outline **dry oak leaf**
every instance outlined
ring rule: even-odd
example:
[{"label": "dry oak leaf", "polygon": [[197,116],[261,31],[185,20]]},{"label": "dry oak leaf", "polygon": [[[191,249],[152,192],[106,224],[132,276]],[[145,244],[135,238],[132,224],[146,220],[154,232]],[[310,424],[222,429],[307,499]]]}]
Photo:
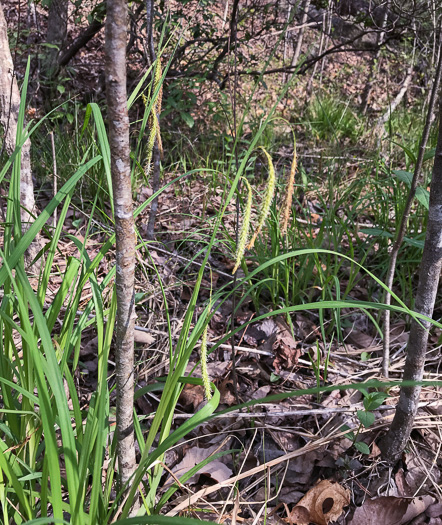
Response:
[{"label": "dry oak leaf", "polygon": [[[190,470],[203,461],[218,450],[218,445],[213,446],[205,449],[196,447],[193,447],[187,450],[181,462],[180,462],[171,470],[175,473],[175,478],[180,478]],[[222,482],[228,479],[232,476],[233,472],[223,463],[218,458],[210,462],[199,470],[196,474],[187,481],[188,484],[194,484],[198,482],[200,476],[204,474],[213,480],[218,483]],[[172,484],[174,480],[171,475],[165,485]]]},{"label": "dry oak leaf", "polygon": [[292,510],[290,517],[290,521],[294,524],[299,525],[308,525],[313,522],[316,525],[327,525],[332,521],[336,521],[342,513],[344,507],[350,504],[350,491],[344,488],[337,483],[323,480],[311,489],[306,494]]},{"label": "dry oak leaf", "polygon": [[275,353],[276,357],[273,363],[276,373],[280,373],[281,369],[290,370],[298,363],[299,356],[303,353],[302,349],[297,347],[297,343],[291,333],[290,329],[282,317],[276,318],[277,331],[272,344],[272,349]]},{"label": "dry oak leaf", "polygon": [[436,501],[433,497],[426,495],[421,497],[417,497],[413,499],[390,496],[381,497],[370,500],[366,500],[362,506],[357,508],[352,519],[348,523],[348,525],[378,525],[381,523],[387,525],[404,525],[416,517],[425,512],[427,508]]},{"label": "dry oak leaf", "polygon": [[199,405],[204,401],[204,388],[202,385],[198,385],[186,384],[180,396],[179,401],[184,407],[188,407],[192,404],[195,411]]},{"label": "dry oak leaf", "polygon": [[134,334],[134,340],[136,343],[149,345],[154,343],[155,339],[153,335],[147,332],[135,329]]}]

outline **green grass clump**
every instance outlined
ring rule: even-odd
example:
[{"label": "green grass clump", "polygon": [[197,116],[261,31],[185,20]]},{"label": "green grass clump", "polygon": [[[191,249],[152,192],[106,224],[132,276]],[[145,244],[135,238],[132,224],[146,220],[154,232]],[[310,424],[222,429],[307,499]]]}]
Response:
[{"label": "green grass clump", "polygon": [[316,95],[307,107],[307,118],[305,123],[308,127],[308,133],[312,134],[314,138],[321,142],[338,142],[344,139],[348,139],[353,142],[357,140],[360,136],[362,131],[361,122],[349,102],[344,102],[336,99],[329,95]]}]

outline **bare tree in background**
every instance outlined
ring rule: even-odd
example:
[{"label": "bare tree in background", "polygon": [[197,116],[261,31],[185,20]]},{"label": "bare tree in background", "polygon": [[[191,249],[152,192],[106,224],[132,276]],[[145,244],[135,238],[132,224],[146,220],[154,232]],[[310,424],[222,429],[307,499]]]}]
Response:
[{"label": "bare tree in background", "polygon": [[[432,318],[442,265],[442,101],[440,101],[439,120],[439,133],[435,156],[430,192],[429,211],[426,236],[420,271],[415,303],[415,311],[428,317]],[[421,386],[408,386],[401,388],[400,396],[395,415],[390,429],[381,445],[382,454],[388,460],[393,462],[399,458],[406,445],[413,427],[414,420],[417,410],[421,390]],[[421,381],[423,377],[429,331],[431,323],[423,320],[418,322],[414,319],[411,326],[403,377],[404,381]]]},{"label": "bare tree in background", "polygon": [[[17,126],[20,103],[20,94],[14,72],[14,67],[8,41],[6,21],[4,15],[2,4],[0,2],[0,124],[4,132],[3,148],[9,156],[14,152],[16,145]],[[22,230],[26,232],[33,220],[32,215],[35,211],[34,187],[32,178],[31,159],[30,153],[31,143],[29,139],[22,145],[21,152],[20,193]],[[41,247],[41,241],[37,237],[29,247],[25,255],[25,261],[27,265],[33,261]]]},{"label": "bare tree in background", "polygon": [[385,112],[377,121],[374,128],[374,134],[379,137],[378,143],[379,142],[385,134],[385,125],[389,120],[394,112],[397,108],[403,99],[407,92],[411,84],[413,78],[414,68],[414,55],[413,58],[410,62],[408,66],[405,78],[399,91],[396,96],[391,102]]},{"label": "bare tree in background", "polygon": [[385,29],[387,24],[390,0],[387,1],[383,15],[379,33],[377,35],[377,39],[376,44],[377,48],[371,60],[369,67],[369,75],[361,97],[361,104],[360,108],[363,115],[367,110],[370,97],[376,78],[376,74],[379,64],[379,60],[381,56],[382,47],[381,47],[385,37]]},{"label": "bare tree in background", "polygon": [[296,46],[294,52],[291,62],[291,67],[295,67],[297,65],[301,51],[305,29],[305,25],[307,21],[309,6],[310,8],[310,0],[305,0],[303,5],[302,12],[302,17],[300,23],[301,26],[297,34]]},{"label": "bare tree in background", "polygon": [[135,319],[134,302],[135,236],[130,168],[129,123],[127,105],[126,76],[126,53],[128,12],[126,0],[108,0],[105,30],[105,71],[107,95],[112,182],[115,217],[116,245],[116,283],[117,309],[116,346],[115,350],[116,358],[117,406],[116,418],[117,432],[117,450],[120,480],[121,486],[129,481],[136,467],[133,418],[134,372],[134,327]]},{"label": "bare tree in background", "polygon": [[47,48],[44,54],[43,69],[43,73],[47,81],[55,77],[58,71],[58,59],[60,52],[64,47],[67,39],[68,15],[69,0],[52,0],[49,6],[47,32],[46,38]]}]

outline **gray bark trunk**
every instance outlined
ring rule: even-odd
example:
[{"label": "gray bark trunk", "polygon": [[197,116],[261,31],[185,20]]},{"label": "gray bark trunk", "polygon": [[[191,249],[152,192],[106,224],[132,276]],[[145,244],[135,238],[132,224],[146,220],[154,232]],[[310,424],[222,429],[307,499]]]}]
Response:
[{"label": "gray bark trunk", "polygon": [[[9,156],[14,152],[16,145],[17,126],[20,103],[20,94],[14,72],[14,68],[7,35],[7,27],[2,6],[0,2],[0,124],[3,129],[4,137],[4,149]],[[24,233],[33,221],[31,214],[35,212],[34,186],[33,186],[30,151],[31,143],[29,139],[21,147],[21,164],[20,183],[21,215],[22,229]],[[40,248],[40,243],[37,238],[30,246],[25,255],[27,265],[34,259]]]},{"label": "gray bark trunk", "polygon": [[116,246],[116,292],[117,296],[116,358],[117,404],[116,422],[117,428],[117,450],[120,482],[123,486],[131,477],[136,467],[133,418],[134,370],[134,327],[135,319],[134,302],[135,236],[130,168],[129,123],[127,104],[126,79],[126,49],[128,13],[126,0],[108,0],[105,30],[105,70],[107,94],[112,181],[115,216]]},{"label": "gray bark trunk", "polygon": [[[416,295],[415,311],[432,318],[442,264],[442,102],[440,102],[439,127],[439,135],[434,164],[431,184],[428,222],[425,243],[419,275],[419,282]],[[420,386],[402,387],[395,415],[390,429],[381,445],[382,454],[384,458],[391,462],[397,461],[406,445],[413,427],[414,420],[417,410],[421,390]],[[421,381],[423,376],[429,331],[431,323],[422,321],[418,322],[412,321],[403,378],[404,380]]]}]

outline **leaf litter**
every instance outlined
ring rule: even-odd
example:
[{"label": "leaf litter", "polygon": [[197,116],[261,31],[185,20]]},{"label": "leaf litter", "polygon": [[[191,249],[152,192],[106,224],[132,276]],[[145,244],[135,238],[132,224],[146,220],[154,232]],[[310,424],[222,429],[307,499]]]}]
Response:
[{"label": "leaf litter", "polygon": [[[264,523],[264,517],[258,514],[266,501],[265,523],[368,524],[402,525],[411,522],[441,524],[440,491],[440,395],[438,389],[425,389],[410,450],[404,454],[402,469],[392,475],[380,457],[377,442],[390,422],[399,391],[392,390],[384,405],[374,411],[375,424],[359,429],[358,410],[363,410],[363,398],[360,392],[342,390],[319,396],[307,395],[273,404],[263,404],[215,418],[196,429],[166,457],[169,472],[164,480],[163,490],[182,474],[205,460],[229,437],[228,447],[239,450],[208,463],[184,485],[194,494],[180,489],[165,510],[170,516],[189,511],[206,519],[230,524],[235,513],[235,523]],[[318,315],[313,312],[293,314],[289,324],[283,315],[265,319],[238,332],[235,338],[239,396],[244,401],[286,391],[325,385],[379,378],[381,341],[365,315],[343,310],[340,314],[350,322],[343,330],[341,341],[323,344]],[[144,271],[137,274],[137,323],[136,340],[139,388],[166,374],[169,366],[167,324],[161,312],[165,311],[164,299],[153,285],[155,264],[164,284],[169,309],[172,315],[172,345],[176,341],[198,269],[198,252],[202,236],[195,232],[193,248],[181,243],[182,233],[197,230],[207,219],[198,204],[207,191],[202,180],[196,179],[179,200],[175,199],[173,188],[168,188],[160,199],[158,227],[162,243],[150,248],[150,259],[143,260]],[[235,405],[230,342],[209,355],[209,374],[221,392],[221,409]],[[80,367],[75,374],[86,407],[96,383],[97,337],[90,328],[83,333],[80,350]],[[209,297],[211,287],[229,285],[232,262],[224,253],[211,256],[212,278],[205,274],[202,299]],[[174,419],[178,425],[205,403],[203,388],[198,385],[185,385]],[[231,321],[232,304],[228,301],[216,313],[208,327],[211,345],[225,335]],[[392,325],[392,341],[397,353],[392,374],[401,369],[408,328],[403,322]],[[137,413],[151,420],[158,402],[155,394],[146,394],[136,401]],[[77,254],[77,248],[65,238],[55,260],[59,269],[66,268],[67,258]],[[240,326],[258,314],[249,300],[243,302],[235,318],[235,325]],[[346,424],[369,449],[369,456],[360,453],[342,428]],[[102,279],[110,269],[111,258],[105,258],[99,267],[97,278]],[[186,373],[200,374],[196,348]],[[99,251],[99,236],[85,245],[91,257]],[[84,288],[80,308],[84,308],[91,294],[90,286]],[[49,287],[55,291],[59,277],[54,274]],[[234,223],[232,209],[226,226],[233,231]],[[70,224],[67,231],[78,236],[81,230]],[[316,377],[310,357],[320,363]],[[330,343],[329,363],[326,370],[324,364]],[[438,337],[429,340],[434,347],[438,342]],[[220,200],[213,199],[211,207],[219,205]],[[360,299],[366,293],[361,285]]]}]

